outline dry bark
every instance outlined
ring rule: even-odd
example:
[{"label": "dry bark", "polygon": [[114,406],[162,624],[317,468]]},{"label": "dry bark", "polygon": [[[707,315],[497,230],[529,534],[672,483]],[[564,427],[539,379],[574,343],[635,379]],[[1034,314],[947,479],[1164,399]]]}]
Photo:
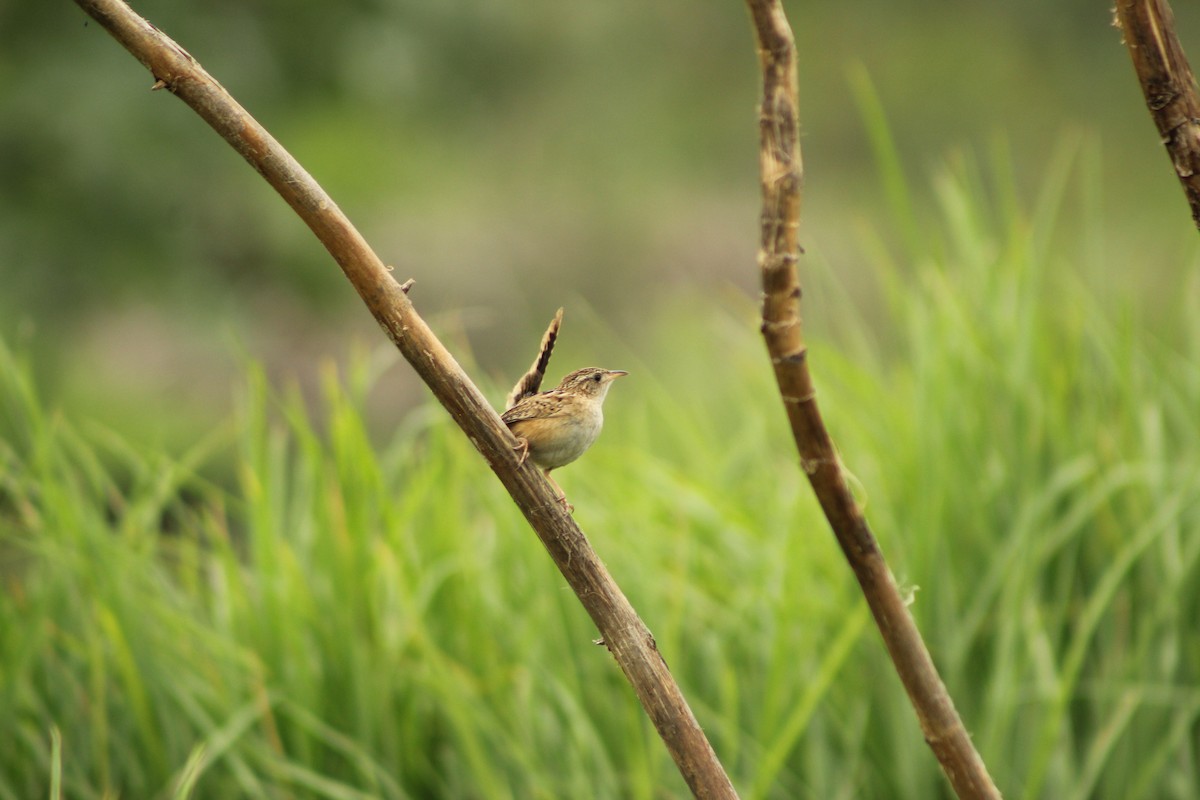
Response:
[{"label": "dry bark", "polygon": [[1187,199],[1194,223],[1200,228],[1200,99],[1195,78],[1175,31],[1173,12],[1166,0],[1118,0],[1115,10],[1115,24],[1121,30],[1148,107]]},{"label": "dry bark", "polygon": [[760,166],[763,198],[759,259],[763,289],[762,330],[804,472],[861,587],[895,667],[915,709],[926,740],[959,798],[997,798],[1001,797],[958,714],[862,512],[851,493],[839,456],[818,408],[800,316],[801,289],[796,266],[801,251],[798,240],[803,174],[798,135],[796,60],[793,34],[778,0],[747,0],[758,42],[763,88],[760,110]]}]

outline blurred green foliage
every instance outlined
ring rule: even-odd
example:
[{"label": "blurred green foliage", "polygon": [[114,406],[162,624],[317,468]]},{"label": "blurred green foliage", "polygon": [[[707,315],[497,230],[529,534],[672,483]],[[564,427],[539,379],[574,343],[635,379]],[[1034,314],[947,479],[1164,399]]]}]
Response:
[{"label": "blurred green foliage", "polygon": [[[68,796],[214,796],[663,796],[682,787],[604,654],[580,650],[589,626],[513,512],[461,436],[418,401],[416,382],[387,355],[353,363],[348,390],[323,362],[379,335],[321,248],[251,171],[95,25],[65,2],[0,4],[0,331],[22,356],[0,364],[1,718],[17,722],[0,771],[0,797],[44,796],[52,782]],[[1198,606],[1198,524],[1195,234],[1105,6],[1089,2],[968,4],[943,2],[795,5],[807,180],[802,269],[822,402],[898,575],[920,588],[914,609],[977,742],[1009,796],[1186,799],[1197,784],[1198,654],[1187,611]],[[606,558],[645,616],[747,797],[930,797],[946,791],[795,466],[753,331],[757,78],[748,23],[740,3],[230,2],[136,6],[190,51],[316,175],[402,277],[417,278],[416,302],[482,378],[519,371],[553,307],[570,309],[556,367],[603,363],[640,376],[613,398],[609,435],[563,479]],[[1185,45],[1200,41],[1197,9],[1176,8]],[[267,362],[265,378],[229,352]],[[248,384],[229,417],[229,386]]]},{"label": "blurred green foliage", "polygon": [[[385,345],[344,372],[324,366],[319,410],[247,367],[235,413],[223,428],[178,457],[134,446],[106,429],[47,408],[25,362],[0,348],[0,718],[10,721],[9,746],[0,749],[0,800],[46,796],[179,798],[684,797],[686,789],[577,603],[477,453],[437,407],[420,407],[383,443],[372,440],[364,410],[396,353]],[[1058,220],[1086,178],[1087,160],[1064,152],[1029,206],[977,188],[1009,183],[1001,169],[967,159],[934,174],[940,217],[912,271],[881,249],[871,268],[885,295],[886,341],[853,313],[842,316],[839,346],[817,335],[810,351],[821,403],[864,505],[955,701],[1006,797],[1081,800],[1191,800],[1200,781],[1200,651],[1192,611],[1200,605],[1199,318],[1195,291],[1181,292],[1155,316],[1159,333],[1150,334],[1132,300],[1102,301],[1085,285],[1087,241],[1063,234]],[[607,402],[608,429],[595,448],[559,476],[601,555],[643,616],[744,798],[946,798],[950,797],[849,572],[803,480],[747,302],[730,295],[684,298],[664,312],[660,331],[636,343],[598,320],[580,321],[589,347],[632,371]],[[825,269],[814,290],[840,300],[846,289]],[[225,479],[211,481],[214,459],[229,459]]]},{"label": "blurred green foliage", "polygon": [[[754,293],[757,74],[748,22],[740,2],[499,2],[169,2],[146,0],[136,8],[188,49],[316,175],[400,276],[417,278],[419,307],[461,331],[489,370],[507,374],[525,363],[524,346],[556,306],[589,307],[635,337],[648,330],[665,295],[728,286]],[[195,389],[195,408],[175,413],[212,422],[228,399],[204,389],[234,381],[231,337],[280,372],[305,371],[312,386],[313,355],[339,353],[346,336],[378,336],[323,249],[238,157],[167,93],[150,93],[147,72],[70,2],[0,3],[0,333],[31,342],[39,375],[54,395],[116,413]],[[854,88],[857,74],[868,75],[888,115],[898,151],[915,176],[963,145],[1011,150],[1016,190],[1031,193],[1061,142],[1089,141],[1099,165],[1088,197],[1108,235],[1089,266],[1096,290],[1136,294],[1148,308],[1170,297],[1195,256],[1195,238],[1106,6],[1085,0],[983,4],[936,2],[807,3],[790,8],[797,34],[807,183],[804,243],[842,273],[852,301],[867,309],[879,301],[861,244],[862,223],[898,242]],[[1200,42],[1200,14],[1190,4],[1177,4],[1184,43]],[[839,313],[813,302],[807,312],[818,325]],[[910,181],[921,209],[929,199],[924,179]]]}]

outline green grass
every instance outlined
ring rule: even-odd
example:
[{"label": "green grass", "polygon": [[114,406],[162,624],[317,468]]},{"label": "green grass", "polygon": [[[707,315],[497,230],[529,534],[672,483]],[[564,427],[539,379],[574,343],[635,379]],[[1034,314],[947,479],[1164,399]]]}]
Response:
[{"label": "green grass", "polygon": [[[376,366],[362,358],[344,377],[328,369],[319,411],[249,366],[233,420],[186,454],[139,452],[117,434],[47,409],[18,354],[0,349],[0,717],[8,733],[0,754],[0,798],[654,798],[686,796],[686,789],[585,615],[473,448],[434,406],[416,411],[388,442],[371,441],[362,412]],[[865,231],[887,306],[856,319],[820,257],[806,259],[807,303],[837,309],[837,342],[813,334],[812,361],[823,409],[872,522],[957,704],[996,780],[1009,798],[1192,798],[1200,781],[1200,493],[1200,362],[1195,283],[1150,321],[1091,289],[1094,240],[1061,234],[1073,195],[1088,185],[1067,153],[1048,164],[1041,194],[1024,205],[1005,184],[1005,170],[957,160],[934,180],[941,205],[934,224],[905,213],[902,259]],[[744,798],[925,798],[949,796],[851,577],[801,477],[748,303],[705,296],[665,311],[659,338],[634,344],[593,324],[592,348],[635,374],[610,395],[608,431],[589,455],[559,476],[597,549],[646,621]],[[233,463],[233,475],[209,475],[212,463]]]}]

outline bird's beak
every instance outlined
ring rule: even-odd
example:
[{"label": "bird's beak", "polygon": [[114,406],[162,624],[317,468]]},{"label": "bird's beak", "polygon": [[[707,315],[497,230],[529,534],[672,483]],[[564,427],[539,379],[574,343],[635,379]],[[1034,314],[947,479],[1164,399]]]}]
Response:
[{"label": "bird's beak", "polygon": [[629,375],[628,371],[619,370],[609,370],[605,373],[610,380]]}]

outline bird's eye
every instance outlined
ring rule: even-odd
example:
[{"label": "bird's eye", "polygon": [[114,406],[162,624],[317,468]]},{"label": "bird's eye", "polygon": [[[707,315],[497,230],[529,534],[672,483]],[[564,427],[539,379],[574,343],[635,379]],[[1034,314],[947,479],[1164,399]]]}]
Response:
[{"label": "bird's eye", "polygon": [[593,375],[593,380],[597,382],[600,382],[602,378],[601,374],[597,373]]}]

